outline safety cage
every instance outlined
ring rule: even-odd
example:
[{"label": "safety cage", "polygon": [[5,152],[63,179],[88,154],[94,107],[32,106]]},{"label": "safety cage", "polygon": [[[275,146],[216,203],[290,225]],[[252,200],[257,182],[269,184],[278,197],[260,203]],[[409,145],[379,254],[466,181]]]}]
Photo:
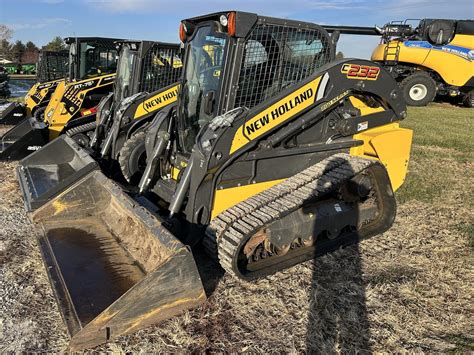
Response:
[{"label": "safety cage", "polygon": [[70,64],[69,68],[70,72],[69,77],[70,80],[81,80],[107,74],[115,73],[117,69],[118,52],[115,43],[121,39],[113,38],[90,37],[69,37],[64,40],[69,46]]},{"label": "safety cage", "polygon": [[180,79],[182,68],[181,55],[179,45],[171,44],[157,43],[155,42],[146,52],[143,59],[140,76],[140,81],[138,87],[139,92],[152,92],[164,87],[168,86],[176,82]]},{"label": "safety cage", "polygon": [[330,37],[323,28],[302,28],[296,25],[288,24],[273,24],[266,21],[264,23],[260,23],[255,26],[246,40],[244,53],[239,75],[238,86],[235,103],[235,107],[246,107],[250,109],[274,96],[282,90],[310,76],[319,68],[333,59],[333,52],[330,42]]},{"label": "safety cage", "polygon": [[48,51],[42,50],[39,55],[39,58],[37,68],[37,81],[41,83],[47,82],[67,77],[68,71],[68,50],[58,51]]}]

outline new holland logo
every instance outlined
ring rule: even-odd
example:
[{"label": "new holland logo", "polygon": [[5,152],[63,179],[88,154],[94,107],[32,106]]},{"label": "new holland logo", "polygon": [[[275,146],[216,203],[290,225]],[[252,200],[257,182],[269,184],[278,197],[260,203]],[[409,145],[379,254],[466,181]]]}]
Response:
[{"label": "new holland logo", "polygon": [[170,92],[164,93],[164,94],[160,96],[156,96],[156,97],[150,100],[145,102],[144,105],[146,110],[153,110],[154,107],[173,99],[177,97],[177,91],[172,91]]},{"label": "new holland logo", "polygon": [[162,108],[172,103],[177,101],[178,93],[179,89],[179,85],[178,85],[159,93],[146,100],[141,104],[138,107],[135,113],[134,118],[136,119],[141,117],[151,112],[154,112],[161,108]]},{"label": "new holland logo", "polygon": [[245,126],[246,134],[251,138],[252,134],[264,127],[272,121],[277,120],[281,117],[284,117],[285,114],[298,106],[314,96],[314,92],[311,87],[304,92],[299,95],[292,98],[288,101],[282,104],[269,112],[267,112],[261,117]]},{"label": "new holland logo", "polygon": [[[319,100],[323,97],[326,85],[329,78],[327,73],[323,76],[316,78],[270,106],[259,113],[250,118],[237,130],[232,142],[230,150],[230,155],[251,141],[257,138],[299,114]],[[319,85],[323,77],[323,85]]]}]

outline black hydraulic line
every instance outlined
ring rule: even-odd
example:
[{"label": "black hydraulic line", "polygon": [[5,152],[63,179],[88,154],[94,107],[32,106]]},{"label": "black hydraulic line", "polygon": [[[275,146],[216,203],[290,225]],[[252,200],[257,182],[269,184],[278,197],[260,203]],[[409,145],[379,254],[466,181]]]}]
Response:
[{"label": "black hydraulic line", "polygon": [[338,31],[342,34],[361,35],[368,35],[379,36],[382,34],[379,28],[375,27],[377,26],[371,27],[348,26],[341,26],[323,25],[322,27],[327,31],[330,33],[337,31]]}]

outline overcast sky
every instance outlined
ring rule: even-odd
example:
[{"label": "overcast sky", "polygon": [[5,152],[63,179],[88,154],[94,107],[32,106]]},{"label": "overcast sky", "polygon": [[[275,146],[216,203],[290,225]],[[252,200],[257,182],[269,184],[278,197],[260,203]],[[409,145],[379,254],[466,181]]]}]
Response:
[{"label": "overcast sky", "polygon": [[[31,40],[39,46],[43,45],[55,36],[93,36],[170,41],[178,41],[178,28],[180,19],[217,11],[238,10],[253,12],[263,15],[303,20],[320,24],[369,26],[382,25],[390,21],[411,18],[441,18],[474,19],[474,0],[339,0],[266,0],[238,0],[234,1],[220,0],[201,1],[183,0],[21,0],[0,0],[0,23],[6,24],[14,30],[13,40],[19,39],[25,42]],[[348,57],[369,58],[372,50],[378,42],[377,37],[341,36],[338,48]]]}]

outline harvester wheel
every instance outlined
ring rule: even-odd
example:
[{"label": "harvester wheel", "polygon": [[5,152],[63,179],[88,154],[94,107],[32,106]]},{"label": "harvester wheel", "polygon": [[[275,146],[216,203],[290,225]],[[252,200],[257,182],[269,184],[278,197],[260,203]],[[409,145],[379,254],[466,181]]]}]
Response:
[{"label": "harvester wheel", "polygon": [[404,98],[406,102],[409,106],[425,106],[432,102],[436,94],[436,84],[429,74],[423,71],[420,71],[410,75],[401,82],[401,86]]},{"label": "harvester wheel", "polygon": [[35,109],[34,115],[33,115],[36,120],[41,122],[44,121],[44,118],[46,107],[41,107],[36,110]]},{"label": "harvester wheel", "polygon": [[466,107],[473,108],[474,106],[474,90],[472,90],[470,91],[464,95],[463,102],[464,106]]},{"label": "harvester wheel", "polygon": [[143,130],[132,135],[124,144],[119,154],[119,159],[118,159],[121,170],[124,177],[129,183],[138,183],[146,167],[146,151],[145,142],[146,134]]}]

